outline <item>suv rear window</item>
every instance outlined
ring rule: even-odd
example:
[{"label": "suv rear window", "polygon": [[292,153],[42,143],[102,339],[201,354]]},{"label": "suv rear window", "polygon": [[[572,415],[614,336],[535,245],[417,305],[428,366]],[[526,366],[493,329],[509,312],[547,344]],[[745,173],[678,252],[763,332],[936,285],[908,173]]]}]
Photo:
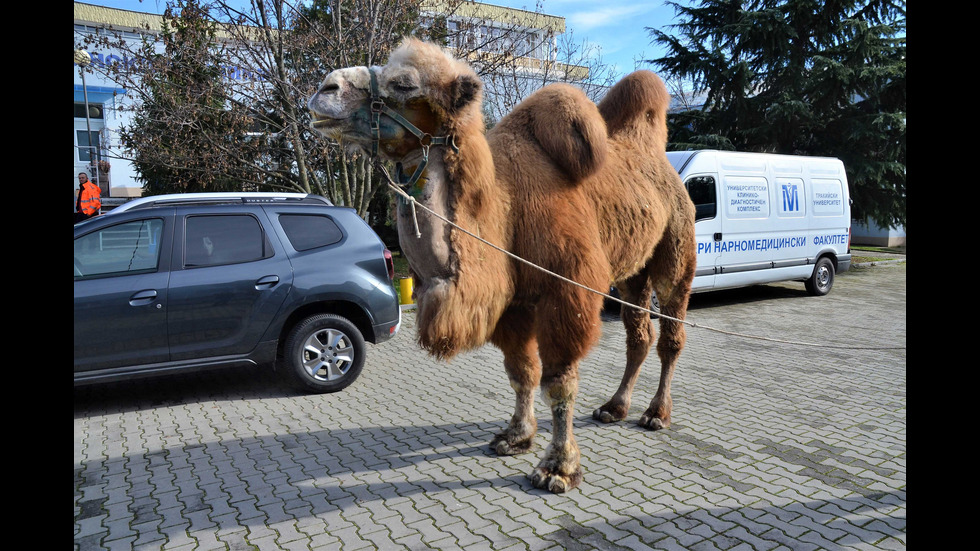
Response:
[{"label": "suv rear window", "polygon": [[284,214],[279,217],[280,223],[292,247],[297,251],[304,251],[337,243],[343,238],[343,234],[338,226],[331,218],[320,215],[306,215]]},{"label": "suv rear window", "polygon": [[185,228],[185,267],[240,263],[258,260],[272,256],[272,250],[258,221],[250,215],[216,215],[214,216],[187,216]]}]

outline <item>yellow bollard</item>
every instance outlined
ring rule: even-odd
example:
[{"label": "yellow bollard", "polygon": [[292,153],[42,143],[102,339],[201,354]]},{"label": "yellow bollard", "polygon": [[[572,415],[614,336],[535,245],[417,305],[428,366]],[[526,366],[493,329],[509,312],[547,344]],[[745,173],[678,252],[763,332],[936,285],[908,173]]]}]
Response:
[{"label": "yellow bollard", "polygon": [[399,303],[402,305],[407,305],[414,304],[412,296],[413,294],[413,278],[402,278],[399,282]]}]

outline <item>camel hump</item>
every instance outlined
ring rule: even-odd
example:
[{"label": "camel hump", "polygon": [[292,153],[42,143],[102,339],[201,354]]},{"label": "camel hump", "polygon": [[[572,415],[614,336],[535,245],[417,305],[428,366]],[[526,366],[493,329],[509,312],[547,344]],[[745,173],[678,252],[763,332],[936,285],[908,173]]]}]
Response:
[{"label": "camel hump", "polygon": [[666,116],[670,101],[670,97],[664,84],[655,73],[641,69],[626,76],[610,89],[598,106],[599,110],[607,125],[609,136],[617,136],[637,138],[645,138],[648,145],[660,151],[665,151],[667,137]]},{"label": "camel hump", "polygon": [[530,118],[529,132],[558,168],[568,175],[571,183],[576,183],[598,171],[605,161],[607,146],[607,132],[605,123],[593,102],[589,100],[581,90],[567,84],[552,84],[540,89],[519,105],[515,111],[524,111]]}]

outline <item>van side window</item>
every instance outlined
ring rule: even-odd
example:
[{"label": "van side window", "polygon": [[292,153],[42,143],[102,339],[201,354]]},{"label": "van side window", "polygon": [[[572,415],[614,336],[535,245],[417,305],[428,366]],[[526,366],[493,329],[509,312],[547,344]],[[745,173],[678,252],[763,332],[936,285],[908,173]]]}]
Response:
[{"label": "van side window", "polygon": [[715,218],[717,211],[717,205],[716,186],[714,177],[708,176],[700,176],[690,178],[684,183],[692,200],[696,208],[696,221]]}]

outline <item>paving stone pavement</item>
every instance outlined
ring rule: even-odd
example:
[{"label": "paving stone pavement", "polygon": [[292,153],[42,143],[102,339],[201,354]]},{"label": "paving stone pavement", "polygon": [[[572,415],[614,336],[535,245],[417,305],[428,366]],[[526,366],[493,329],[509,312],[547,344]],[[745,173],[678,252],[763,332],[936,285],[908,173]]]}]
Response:
[{"label": "paving stone pavement", "polygon": [[755,550],[818,549],[904,549],[906,545],[906,264],[857,269],[839,276],[830,296],[808,297],[799,282],[695,295],[687,319],[703,325],[794,340],[847,346],[898,347],[889,351],[790,346],[691,329],[673,384],[673,426],[651,433],[634,424],[656,390],[659,370],[655,357],[647,360],[627,422],[605,425],[592,420],[590,412],[618,387],[624,360],[624,331],[616,315],[604,316],[602,340],[582,365],[574,431],[582,451],[585,480],[579,489],[557,496],[533,488],[527,478],[550,435],[550,413],[538,399],[538,450],[521,456],[497,457],[486,444],[511,416],[514,400],[497,350],[488,346],[445,363],[428,358],[414,345],[414,314],[405,315],[403,331],[392,341],[371,348],[362,377],[344,392],[319,396],[298,395],[263,369],[232,370],[78,388],[74,392],[74,549],[272,550],[445,549],[488,550],[631,549]]}]

